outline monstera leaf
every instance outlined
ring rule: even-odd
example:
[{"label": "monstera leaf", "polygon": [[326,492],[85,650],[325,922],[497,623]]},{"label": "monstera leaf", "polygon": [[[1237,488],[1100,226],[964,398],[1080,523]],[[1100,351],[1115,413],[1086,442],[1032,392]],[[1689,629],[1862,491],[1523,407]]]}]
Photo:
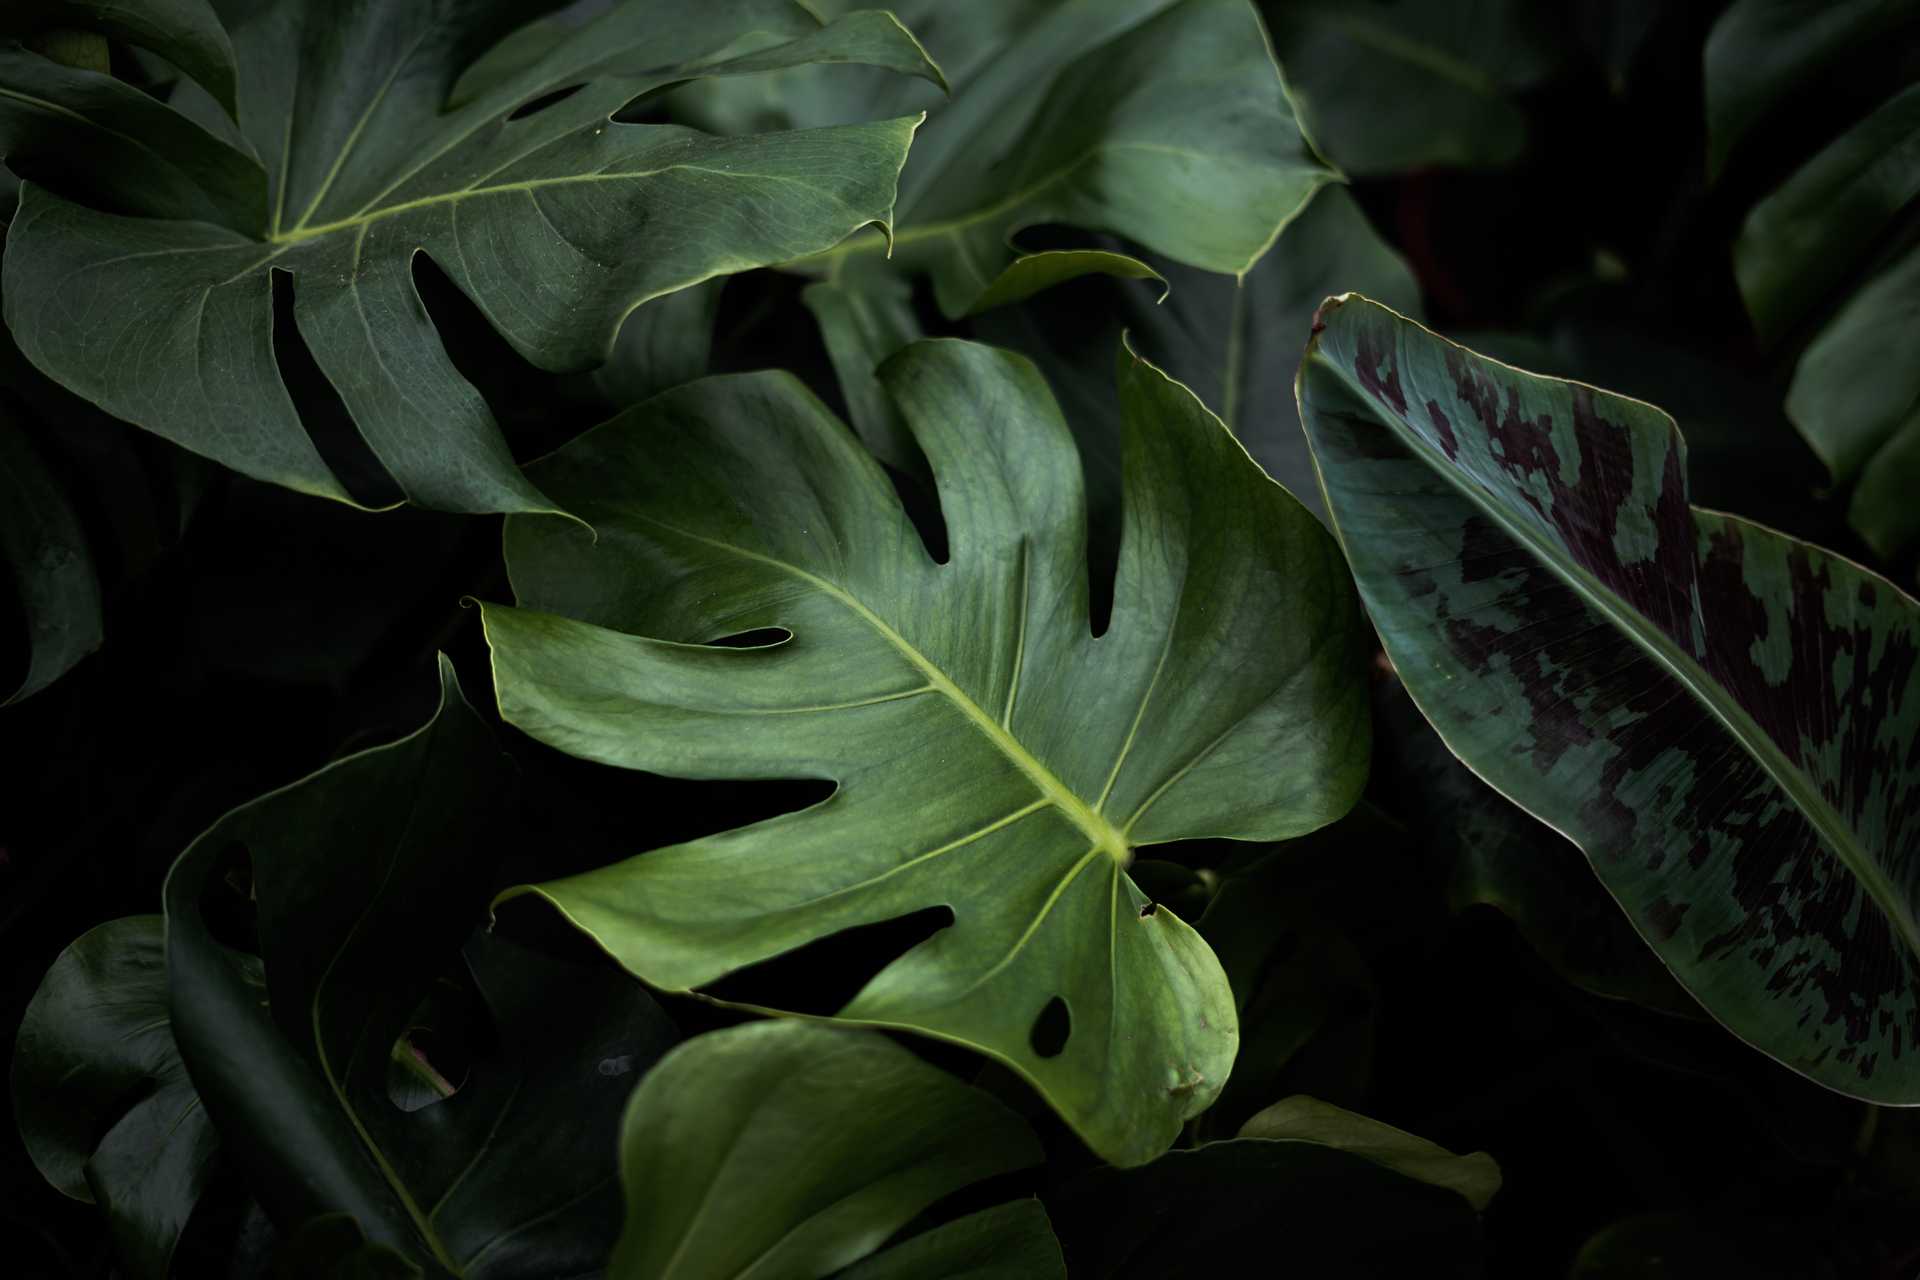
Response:
[{"label": "monstera leaf", "polygon": [[23,1143],[42,1175],[63,1194],[100,1204],[120,1257],[134,1274],[158,1280],[165,1276],[177,1241],[210,1176],[218,1140],[175,1047],[167,1006],[163,922],[157,915],[119,919],[94,928],[63,951],[42,981],[20,1024],[10,1080]]},{"label": "monstera leaf", "polygon": [[1647,404],[1485,360],[1362,298],[1330,299],[1298,377],[1303,415],[1340,537],[1384,644],[1414,700],[1453,751],[1490,784],[1577,843],[1639,931],[1700,1003],[1742,1038],[1825,1085],[1877,1102],[1920,1102],[1914,1038],[1920,1031],[1913,803],[1920,752],[1920,604],[1856,565],[1762,527],[1687,505],[1685,448],[1670,418]]},{"label": "monstera leaf", "polygon": [[[328,498],[355,499],[307,432],[283,381],[273,331],[275,278],[291,278],[293,324],[382,468],[409,501],[455,511],[551,511],[554,505],[523,479],[483,398],[457,371],[418,295],[413,258],[426,253],[519,353],[544,369],[585,369],[605,359],[623,317],[645,302],[720,275],[825,249],[861,226],[888,221],[914,118],[783,135],[716,138],[677,126],[621,123],[615,116],[638,96],[679,81],[825,61],[862,61],[938,79],[938,73],[890,16],[862,11],[824,27],[794,0],[727,0],[699,6],[628,0],[458,105],[446,107],[457,76],[531,6],[494,0],[429,5],[274,0],[230,6],[238,124],[191,95],[165,131],[143,116],[131,138],[195,181],[207,208],[124,212],[75,203],[31,182],[24,188],[5,257],[5,315],[23,351],[46,373],[117,415],[250,475]],[[16,104],[29,96],[71,129],[75,115],[113,131],[133,89],[14,50],[0,61],[0,99],[16,103],[0,129],[33,133]]]},{"label": "monstera leaf", "polygon": [[[673,1026],[637,985],[604,965],[582,971],[474,930],[483,913],[508,769],[442,659],[440,709],[429,724],[400,742],[359,753],[227,815],[181,856],[167,882],[167,964],[174,1034],[200,1097],[252,1193],[285,1235],[341,1219],[363,1267],[410,1265],[429,1275],[542,1277],[581,1274],[602,1264],[618,1218],[612,1138],[634,1077],[673,1042]],[[485,1006],[465,1080],[438,1070],[409,1037],[418,1025],[438,1025],[449,972]],[[230,885],[250,861],[261,956],[249,956],[231,941],[241,897]],[[415,1068],[416,1081],[392,1080],[396,1057]]]},{"label": "monstera leaf", "polygon": [[[1920,195],[1920,87],[1906,66],[1902,85],[1886,86],[1853,70],[1859,53],[1877,43],[1896,48],[1920,31],[1920,3],[1809,3],[1805,0],[1739,0],[1717,22],[1707,48],[1706,85],[1711,163],[1717,168],[1742,155],[1774,117],[1797,112],[1810,86],[1844,75],[1851,98],[1886,90],[1889,96],[1806,158],[1750,209],[1733,250],[1741,294],[1763,342],[1799,352],[1786,402],[1787,414],[1849,496],[1848,520],[1880,557],[1894,560],[1920,545],[1920,514],[1909,496],[1920,473],[1920,371],[1909,355],[1908,335],[1920,310],[1920,249],[1914,248],[1914,202]],[[1778,169],[1777,143],[1770,142],[1761,163]]]},{"label": "monstera leaf", "polygon": [[[548,519],[510,520],[506,555],[521,608],[483,607],[503,716],[538,739],[587,759],[690,778],[831,778],[835,794],[810,809],[532,888],[640,977],[682,991],[841,930],[946,905],[954,922],[882,969],[838,1014],[850,1022],[914,1030],[976,1048],[1026,1076],[1099,1153],[1118,1164],[1148,1160],[1218,1093],[1235,1053],[1234,1002],[1216,958],[1186,923],[1139,892],[1125,873],[1137,847],[1199,835],[1268,840],[1317,828],[1352,805],[1364,775],[1369,733],[1355,610],[1330,537],[1186,391],[1137,358],[1123,356],[1119,375],[1127,438],[1126,518],[1110,627],[1092,635],[1081,477],[1070,434],[1027,361],[974,343],[915,344],[881,370],[937,480],[951,558],[935,564],[876,462],[788,376],[716,378],[659,397],[541,462],[533,474],[599,532]],[[785,637],[745,648],[709,643],[771,629]]]},{"label": "monstera leaf", "polygon": [[753,1275],[811,1278],[831,1275],[939,1277],[964,1274],[989,1263],[998,1268],[979,1274],[1065,1278],[1058,1249],[1039,1204],[1029,1199],[976,1213],[876,1253],[879,1246],[938,1200],[983,1179],[1040,1163],[1041,1149],[1022,1121],[992,1097],[925,1063],[881,1035],[792,1022],[763,1022],[702,1035],[668,1054],[642,1082],[626,1111],[620,1157],[629,1215],[608,1269],[609,1280],[726,1280]]}]

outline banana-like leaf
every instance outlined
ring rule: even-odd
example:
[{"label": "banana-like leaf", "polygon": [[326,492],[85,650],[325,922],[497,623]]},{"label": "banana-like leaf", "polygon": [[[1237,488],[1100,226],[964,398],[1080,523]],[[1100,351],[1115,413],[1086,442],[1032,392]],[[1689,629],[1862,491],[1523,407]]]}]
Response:
[{"label": "banana-like leaf", "polygon": [[1920,1102],[1920,931],[1915,920],[1920,778],[1920,604],[1859,566],[1760,526],[1688,505],[1685,447],[1670,417],[1647,404],[1483,359],[1362,298],[1329,299],[1298,377],[1303,414],[1338,532],[1383,642],[1415,702],[1454,752],[1493,786],[1577,843],[1634,925],[1703,1007],[1745,1040],[1826,1086],[1876,1102]]},{"label": "banana-like leaf", "polygon": [[781,1021],[754,1023],[697,1037],[667,1055],[643,1080],[627,1108],[619,1142],[628,1220],[608,1267],[609,1280],[728,1280],[746,1276],[825,1277],[860,1262],[851,1275],[940,1277],[992,1262],[1010,1277],[1065,1277],[1058,1247],[1036,1202],[1029,1200],[978,1213],[876,1253],[881,1245],[935,1202],[978,1181],[1040,1163],[1041,1148],[1022,1120],[994,1098],[953,1078],[876,1033]]},{"label": "banana-like leaf", "polygon": [[[1084,507],[1074,443],[1037,372],[1022,358],[976,344],[941,340],[908,347],[881,371],[936,478],[952,556],[935,564],[874,459],[788,376],[714,378],[658,397],[543,461],[533,474],[600,534],[550,519],[509,520],[506,557],[521,608],[483,607],[502,713],[512,724],[572,755],[691,778],[810,777],[838,783],[832,798],[800,812],[532,888],[638,976],[683,991],[845,929],[946,905],[954,922],[882,969],[837,1015],[849,1021],[918,1031],[979,1049],[1028,1078],[1098,1153],[1119,1164],[1151,1159],[1220,1091],[1237,1044],[1233,1000],[1217,960],[1188,924],[1148,899],[1125,874],[1137,847],[1197,836],[1269,840],[1318,828],[1355,802],[1370,743],[1356,609],[1332,539],[1185,390],[1139,359],[1123,355],[1119,376],[1127,439],[1125,523],[1110,627],[1091,635]],[[777,627],[786,639],[749,648],[711,646],[725,637]],[[1065,1022],[1064,1046],[1035,1032]]]},{"label": "banana-like leaf", "polygon": [[1267,0],[1262,6],[1304,126],[1327,157],[1346,172],[1369,177],[1434,167],[1498,168],[1518,160],[1527,143],[1527,117],[1515,100],[1518,94],[1548,76],[1561,56],[1539,8],[1525,0],[1452,0],[1406,3],[1401,0]]},{"label": "banana-like leaf", "polygon": [[[509,769],[442,659],[440,709],[426,726],[398,742],[359,753],[230,813],[183,853],[167,881],[167,967],[174,1032],[192,1081],[254,1196],[285,1235],[327,1217],[347,1217],[366,1241],[352,1249],[435,1276],[536,1277],[583,1274],[601,1264],[619,1221],[613,1136],[634,1078],[673,1043],[674,1028],[638,985],[604,965],[583,971],[474,930],[482,922]],[[420,1107],[417,1090],[394,1090],[392,1064],[444,974],[465,972],[484,1002],[493,1030],[474,1036],[471,1069],[464,1081],[421,1070],[444,1097]],[[251,863],[261,956],[238,951],[221,925],[242,899],[228,885],[242,853]]]},{"label": "banana-like leaf", "polygon": [[219,1141],[175,1046],[167,1005],[163,924],[160,916],[136,916],[100,924],[64,950],[45,976],[24,1014],[14,1049],[11,1086],[23,1144],[43,1176],[62,1193],[100,1205],[121,1261],[136,1277],[163,1280],[182,1230],[208,1183]]},{"label": "banana-like leaf", "polygon": [[[356,500],[308,435],[281,376],[273,333],[275,276],[291,277],[295,328],[384,470],[408,501],[454,511],[552,511],[554,505],[524,480],[481,394],[457,371],[413,284],[413,258],[426,253],[520,354],[546,370],[583,370],[604,361],[624,316],[645,302],[715,277],[821,250],[870,223],[888,224],[914,118],[791,134],[717,138],[677,126],[621,123],[615,116],[638,96],[680,81],[826,61],[861,61],[938,80],[938,72],[893,18],[866,10],[824,27],[794,0],[722,0],[700,5],[628,0],[457,107],[445,109],[457,76],[529,8],[506,0],[435,4],[277,0],[229,7],[238,67],[238,135],[220,138],[185,112],[170,114],[170,134],[149,117],[169,109],[147,98],[134,137],[194,180],[212,209],[143,218],[71,201],[31,182],[24,189],[5,258],[5,315],[23,351],[48,374],[116,415],[250,475],[328,498]],[[69,70],[18,49],[0,52],[0,103],[30,95],[63,122],[95,116],[110,130],[143,94],[95,73]],[[0,142],[38,127],[0,113]]]},{"label": "banana-like leaf", "polygon": [[[811,72],[783,77],[777,84],[715,83],[682,101],[691,118],[730,129],[763,126],[768,119],[814,124],[920,108],[932,111],[902,176],[891,262],[882,260],[883,237],[864,234],[804,264],[853,289],[909,271],[929,274],[941,309],[953,317],[1015,300],[1061,280],[1088,273],[1153,274],[1126,254],[1072,251],[1022,256],[1009,243],[1022,229],[1045,222],[1111,232],[1175,261],[1227,275],[1247,271],[1318,188],[1336,177],[1302,136],[1258,17],[1248,0],[978,0],[959,11],[940,0],[910,0],[894,9],[948,71],[953,99],[943,106],[917,87],[868,75],[827,80]],[[844,12],[854,0],[832,0],[823,10]],[[825,314],[829,345],[838,339]]]}]

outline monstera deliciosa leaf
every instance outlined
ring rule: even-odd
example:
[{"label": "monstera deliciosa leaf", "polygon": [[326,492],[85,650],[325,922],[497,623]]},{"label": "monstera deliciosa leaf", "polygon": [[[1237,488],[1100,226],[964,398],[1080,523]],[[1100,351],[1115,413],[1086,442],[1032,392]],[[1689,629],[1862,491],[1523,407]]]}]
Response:
[{"label": "monstera deliciosa leaf", "polygon": [[1781,168],[1777,135],[1765,125],[1803,112],[1805,97],[1825,80],[1845,78],[1847,99],[1885,97],[1806,157],[1749,211],[1733,250],[1739,286],[1761,340],[1798,353],[1786,405],[1788,415],[1849,496],[1848,520],[1881,558],[1900,558],[1920,544],[1920,509],[1910,498],[1920,474],[1920,363],[1912,360],[1909,336],[1920,313],[1920,247],[1915,246],[1915,203],[1920,191],[1920,88],[1910,65],[1896,65],[1897,84],[1858,70],[1861,54],[1875,46],[1898,48],[1920,35],[1920,3],[1877,0],[1739,0],[1716,23],[1705,54],[1710,163],[1716,171],[1753,154],[1767,173]]},{"label": "monstera deliciosa leaf", "polygon": [[1030,1198],[974,1213],[876,1252],[880,1245],[939,1200],[978,1181],[1040,1163],[1041,1149],[1023,1122],[1000,1102],[923,1062],[881,1035],[794,1022],[762,1022],[702,1035],[671,1052],[645,1077],[627,1109],[620,1142],[629,1217],[608,1268],[609,1280],[724,1280],[752,1276],[914,1276],[1004,1275],[1040,1279],[1065,1275],[1043,1208]]},{"label": "monstera deliciosa leaf", "polygon": [[1338,532],[1383,642],[1412,697],[1452,750],[1488,782],[1579,845],[1626,914],[1695,998],[1740,1037],[1827,1086],[1879,1103],[1920,1102],[1920,928],[1916,927],[1920,714],[1920,604],[1861,567],[1757,525],[1688,505],[1685,448],[1671,419],[1648,404],[1482,359],[1363,298],[1329,300],[1298,378],[1303,414]]},{"label": "monstera deliciosa leaf", "polygon": [[158,1280],[167,1274],[174,1249],[211,1176],[218,1140],[174,1043],[167,1003],[163,924],[159,916],[136,916],[108,922],[91,930],[63,951],[42,981],[23,1017],[14,1049],[11,1086],[23,1144],[44,1178],[64,1194],[100,1205],[122,1262],[136,1275]]},{"label": "monstera deliciosa leaf", "polygon": [[[586,369],[604,360],[624,316],[645,302],[720,275],[823,250],[866,224],[887,224],[915,118],[777,135],[717,138],[678,126],[619,122],[618,113],[640,95],[682,81],[825,61],[862,61],[939,80],[939,72],[891,16],[859,11],[825,27],[794,0],[723,0],[692,6],[660,0],[627,0],[449,109],[449,96],[462,70],[542,4],[479,0],[439,4],[240,0],[226,6],[233,63],[208,50],[210,80],[159,128],[150,101],[132,139],[202,190],[207,208],[163,214],[130,198],[136,216],[67,199],[38,184],[24,187],[5,258],[5,315],[23,351],[49,375],[117,415],[245,473],[314,494],[355,499],[308,433],[282,379],[273,333],[275,277],[290,277],[294,326],[381,466],[409,501],[455,511],[553,511],[553,504],[523,479],[481,394],[457,372],[414,286],[414,257],[426,253],[522,356],[548,370]],[[1,141],[98,118],[96,133],[113,133],[133,89],[13,49],[0,61]],[[237,65],[236,118],[211,104]],[[21,121],[22,97],[42,107]]]},{"label": "monstera deliciosa leaf", "polygon": [[[384,1276],[403,1262],[430,1276],[539,1277],[582,1274],[601,1265],[619,1219],[613,1139],[634,1078],[673,1043],[675,1029],[639,986],[607,965],[581,970],[475,930],[482,922],[510,770],[442,659],[440,708],[429,724],[399,742],[360,753],[230,813],[181,855],[167,882],[167,979],[174,1036],[198,1094],[249,1189],[284,1235],[317,1231]],[[457,1018],[439,1015],[449,988],[478,993],[467,1077],[441,1072],[411,1036],[423,1024],[458,1043]],[[233,920],[245,898],[231,887],[250,864],[260,956],[239,949]],[[395,1058],[415,1071],[395,1085]]]},{"label": "monstera deliciosa leaf", "polygon": [[[917,343],[882,366],[882,377],[936,477],[951,556],[936,564],[880,467],[831,415],[784,374],[718,378],[667,393],[589,434],[532,469],[537,480],[598,531],[550,519],[511,519],[506,554],[520,608],[483,607],[502,715],[533,736],[580,757],[683,777],[832,779],[833,796],[809,809],[532,888],[647,982],[684,991],[838,931],[945,905],[954,922],[883,968],[837,1015],[852,1022],[918,1031],[979,1049],[1025,1075],[1101,1155],[1120,1164],[1150,1159],[1220,1091],[1237,1044],[1233,1000],[1217,960],[1188,924],[1138,890],[1125,873],[1137,847],[1196,836],[1267,840],[1315,829],[1351,806],[1364,776],[1369,733],[1355,605],[1331,538],[1184,389],[1130,355],[1119,368],[1126,434],[1125,522],[1110,626],[1091,634],[1082,476],[1070,434],[1032,365],[1012,354],[960,341]],[[746,648],[710,643],[772,629],[785,637]]]}]

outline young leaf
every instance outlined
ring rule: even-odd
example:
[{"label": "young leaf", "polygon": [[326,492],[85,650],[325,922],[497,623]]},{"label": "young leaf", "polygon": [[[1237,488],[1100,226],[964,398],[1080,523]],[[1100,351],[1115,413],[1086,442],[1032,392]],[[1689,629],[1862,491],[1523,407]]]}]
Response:
[{"label": "young leaf", "polygon": [[64,1194],[100,1205],[120,1259],[138,1277],[163,1280],[181,1232],[207,1183],[219,1141],[175,1046],[167,1008],[163,924],[160,916],[136,916],[97,926],[64,950],[44,977],[24,1015],[14,1047],[11,1084],[22,1142],[42,1175]]},{"label": "young leaf", "polygon": [[1427,1184],[1452,1190],[1461,1195],[1477,1212],[1484,1212],[1501,1185],[1501,1172],[1492,1157],[1481,1151],[1459,1156],[1433,1142],[1312,1097],[1294,1096],[1268,1107],[1250,1119],[1240,1130],[1240,1137],[1309,1141],[1357,1154],[1385,1168]]},{"label": "young leaf", "polygon": [[1920,604],[1861,567],[1757,525],[1687,505],[1685,448],[1670,418],[1645,403],[1514,369],[1475,355],[1362,298],[1329,299],[1298,377],[1303,414],[1337,529],[1385,647],[1415,701],[1453,751],[1488,782],[1579,845],[1631,921],[1700,1003],[1743,1039],[1826,1086],[1878,1102],[1920,1102],[1915,1056],[1920,943],[1912,857],[1920,745]]},{"label": "young leaf", "polygon": [[15,703],[46,687],[99,646],[103,638],[100,587],[85,533],[61,483],[48,470],[25,431],[13,419],[11,406],[0,398],[0,556],[14,580],[30,627],[28,668],[22,682],[0,705]]},{"label": "young leaf", "polygon": [[[373,1253],[403,1257],[429,1275],[541,1277],[577,1274],[600,1264],[617,1220],[611,1136],[636,1074],[667,1049],[676,1034],[657,1006],[625,975],[546,960],[473,928],[483,915],[500,797],[510,783],[507,767],[442,659],[440,709],[429,724],[400,742],[358,753],[230,813],[182,854],[166,883],[168,980],[175,1037],[202,1099],[254,1195],[286,1235],[330,1214],[352,1219]],[[436,980],[462,960],[494,1023],[491,1035],[476,1040],[469,1078],[442,1082],[443,1099],[409,1111],[391,1095],[390,1066]],[[250,857],[262,956],[237,952],[215,927],[233,853]]]},{"label": "young leaf", "polygon": [[[537,738],[587,759],[685,777],[833,779],[837,792],[811,809],[518,892],[538,892],[638,976],[683,991],[838,931],[945,904],[955,921],[883,969],[837,1016],[853,1022],[914,1030],[973,1047],[1024,1074],[1101,1155],[1120,1164],[1151,1159],[1219,1092],[1237,1044],[1232,998],[1217,960],[1188,925],[1141,893],[1124,873],[1136,847],[1202,835],[1266,840],[1313,830],[1351,807],[1364,777],[1369,731],[1355,606],[1330,537],[1185,390],[1136,357],[1120,361],[1126,436],[1126,518],[1111,627],[1091,635],[1081,474],[1071,438],[1040,378],[1024,359],[980,345],[939,340],[908,347],[881,370],[937,480],[952,558],[934,564],[875,461],[790,377],[716,378],[665,394],[582,438],[533,469],[538,481],[595,526],[600,539],[551,519],[508,522],[507,562],[522,608],[483,607],[503,716]],[[709,642],[769,627],[789,633],[783,642],[742,649]],[[1064,1045],[1036,1045],[1036,1028],[1065,1010]]]},{"label": "young leaf", "polygon": [[[482,397],[455,369],[413,285],[413,257],[427,253],[520,353],[543,368],[576,371],[604,361],[623,316],[646,301],[721,275],[814,252],[892,214],[896,179],[916,122],[910,118],[799,133],[720,139],[675,126],[619,123],[615,115],[640,95],[680,81],[824,61],[864,60],[937,79],[937,72],[890,16],[864,11],[824,27],[793,0],[738,0],[695,6],[628,0],[457,107],[444,109],[456,77],[525,10],[504,0],[458,5],[358,4],[344,14],[318,0],[278,0],[248,7],[230,31],[239,63],[239,142],[221,147],[252,165],[257,213],[191,221],[131,217],[71,202],[34,183],[25,186],[5,257],[6,318],[25,354],[51,376],[115,414],[241,471],[312,494],[354,500],[307,435],[280,376],[272,335],[274,275],[291,276],[295,325],[372,451],[409,501],[454,511],[553,511],[552,503],[522,478]],[[0,61],[0,86],[15,94],[29,71],[57,110],[101,88],[92,72],[64,89],[17,58]]]},{"label": "young leaf", "polygon": [[865,1259],[850,1275],[931,1277],[963,1273],[965,1264],[983,1258],[1014,1269],[999,1274],[1040,1277],[1065,1275],[1044,1212],[1031,1200],[972,1215],[876,1254],[878,1247],[935,1202],[980,1180],[1039,1163],[1042,1151],[1023,1122],[994,1098],[925,1063],[883,1036],[796,1022],[759,1022],[699,1036],[667,1055],[642,1081],[626,1111],[619,1142],[628,1220],[608,1267],[609,1280],[718,1280],[754,1276],[824,1277]]}]

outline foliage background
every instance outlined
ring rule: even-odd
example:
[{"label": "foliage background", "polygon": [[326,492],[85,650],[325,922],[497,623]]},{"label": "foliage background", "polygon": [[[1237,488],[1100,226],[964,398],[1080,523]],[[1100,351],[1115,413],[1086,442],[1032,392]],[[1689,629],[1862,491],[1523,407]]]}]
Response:
[{"label": "foliage background", "polygon": [[[51,689],[0,714],[0,1025],[12,1027],[56,953],[96,922],[153,909],[168,865],[193,837],[229,808],[350,751],[399,736],[431,713],[433,653],[450,652],[484,714],[486,654],[465,598],[510,599],[499,557],[499,520],[404,509],[372,517],[229,474],[113,422],[41,379],[7,351],[7,386],[51,426],[35,438],[79,497],[106,585],[106,646]],[[1711,1026],[1593,995],[1568,981],[1507,913],[1449,902],[1449,847],[1403,806],[1396,780],[1421,767],[1417,736],[1383,673],[1372,806],[1310,840],[1332,881],[1326,897],[1362,944],[1369,980],[1344,993],[1274,1093],[1311,1092],[1460,1150],[1492,1152],[1506,1181],[1486,1220],[1492,1276],[1560,1275],[1590,1237],[1628,1219],[1667,1236],[1671,1275],[1908,1276],[1920,1267],[1918,1130],[1804,1083]],[[1688,430],[1697,503],[1750,516],[1869,562],[1817,460],[1781,413],[1781,370],[1751,334],[1727,252],[1747,208],[1782,175],[1754,166],[1707,186],[1701,52],[1719,4],[1585,0],[1522,10],[1548,52],[1543,72],[1497,95],[1522,124],[1513,154],[1497,165],[1418,164],[1354,176],[1350,190],[1371,224],[1410,264],[1431,326],[1529,368],[1578,377],[1670,407]],[[730,827],[810,798],[800,785],[667,782],[585,766],[503,731],[522,770],[521,819],[569,862],[509,849],[509,877],[550,876],[624,852],[615,814],[649,812],[658,844]],[[594,393],[528,366],[429,268],[421,285],[460,365],[485,391],[521,457],[533,456],[603,415]],[[101,1276],[112,1270],[91,1210],[53,1193],[26,1160],[12,1123],[0,1124],[0,1210],[16,1275]],[[791,368],[838,406],[833,370],[791,277],[761,272],[727,283],[716,320],[715,369]],[[802,1007],[830,1007],[912,938],[880,935],[820,949],[750,977]],[[1860,112],[1844,73],[1802,92],[1778,154],[1799,155]],[[200,1216],[181,1252],[183,1275],[246,1274],[246,1248],[229,1264],[231,1233],[264,1249],[263,1224]],[[1116,284],[1099,278],[1067,284],[1033,305],[1034,323],[1064,325],[1109,311]],[[26,667],[19,601],[3,599],[0,688]],[[1063,1128],[1034,1112],[1057,1169],[1087,1161]],[[731,1020],[706,1006],[669,999],[669,1011],[689,1032]],[[1194,867],[1221,866],[1236,851],[1202,841],[1165,855]],[[996,338],[993,322],[948,324],[918,295],[927,329]],[[1570,910],[1596,928],[1611,904],[1589,891]],[[1588,876],[1572,848],[1542,844],[1572,880]],[[1298,347],[1257,353],[1290,372]],[[1910,584],[1912,559],[1887,567]]]}]

